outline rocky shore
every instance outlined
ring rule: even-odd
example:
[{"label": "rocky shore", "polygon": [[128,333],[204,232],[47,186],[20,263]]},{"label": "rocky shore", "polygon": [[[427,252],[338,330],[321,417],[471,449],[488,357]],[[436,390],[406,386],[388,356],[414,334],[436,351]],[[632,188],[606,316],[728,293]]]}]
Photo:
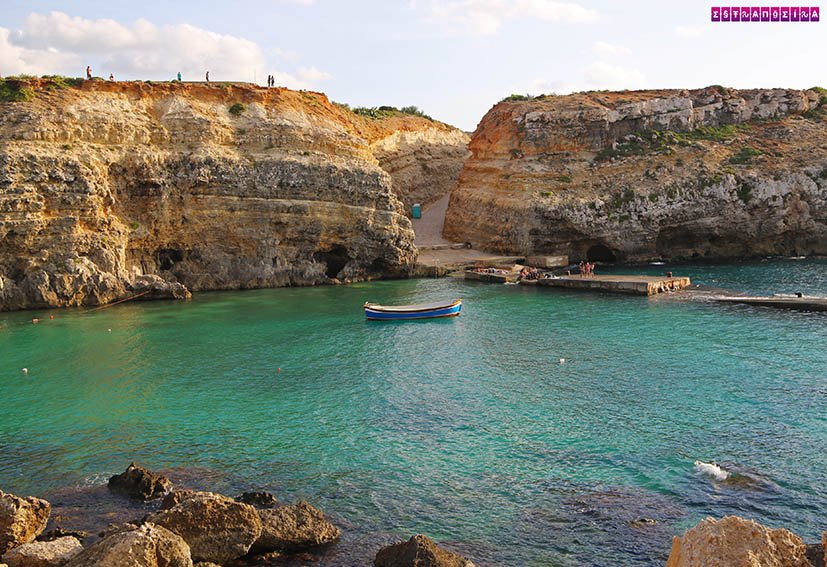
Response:
[{"label": "rocky shore", "polygon": [[[318,562],[323,551],[339,539],[341,532],[322,511],[303,501],[285,505],[269,492],[246,492],[234,498],[211,492],[176,488],[169,479],[132,463],[123,473],[112,477],[108,483],[109,490],[138,502],[148,502],[149,512],[131,521],[111,524],[97,534],[89,534],[70,525],[56,525],[46,532],[52,509],[50,502],[34,497],[20,497],[0,491],[0,563],[4,567],[182,567],[222,565],[235,567],[312,562]],[[374,564],[378,567],[474,567],[472,562],[438,545],[424,535],[416,535],[409,540],[385,546],[378,550]]]},{"label": "rocky shore", "polygon": [[[177,487],[166,477],[132,463],[124,472],[109,479],[109,492],[137,505],[146,513],[131,520],[108,524],[95,535],[82,530],[68,517],[54,516],[50,502],[34,497],[22,497],[0,492],[0,565],[11,567],[84,567],[88,566],[183,567],[220,565],[242,567],[280,564],[284,565],[325,564],[331,548],[337,545],[343,530],[321,511],[306,502],[282,503],[270,492],[245,492],[234,499],[218,493]],[[792,566],[799,567],[824,567],[827,557],[827,531],[820,543],[808,544],[786,529],[773,529],[733,515],[718,520],[708,517],[679,537],[674,537],[666,567]],[[376,567],[474,567],[472,561],[441,546],[420,533],[403,542],[377,545],[373,562]],[[632,523],[642,530],[656,520],[641,519]],[[349,559],[344,564],[362,564],[359,560]]]}]

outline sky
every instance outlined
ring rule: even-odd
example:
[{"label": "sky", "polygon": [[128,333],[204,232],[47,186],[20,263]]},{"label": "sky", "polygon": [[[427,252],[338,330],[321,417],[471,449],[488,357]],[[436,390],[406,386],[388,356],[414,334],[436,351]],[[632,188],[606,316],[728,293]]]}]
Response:
[{"label": "sky", "polygon": [[[28,74],[82,76],[89,64],[95,75],[123,80],[169,80],[180,71],[185,80],[202,80],[207,69],[213,81],[254,81],[264,85],[268,74],[275,75],[277,85],[323,91],[333,100],[356,106],[417,106],[435,118],[471,132],[494,103],[511,94],[565,93],[596,89],[696,88],[717,84],[739,88],[827,86],[827,31],[825,23],[710,23],[710,3],[694,0],[575,0],[238,0],[233,2],[128,0],[0,0],[0,75]],[[730,6],[791,5],[782,1],[753,0],[748,4],[732,0]]]}]

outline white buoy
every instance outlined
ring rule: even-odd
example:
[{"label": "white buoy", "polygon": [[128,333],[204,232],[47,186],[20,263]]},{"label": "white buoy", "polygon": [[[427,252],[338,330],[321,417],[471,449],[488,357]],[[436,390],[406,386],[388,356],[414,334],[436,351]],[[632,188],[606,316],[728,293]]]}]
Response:
[{"label": "white buoy", "polygon": [[566,361],[566,359],[564,358],[560,358],[559,361],[560,364],[564,364]]},{"label": "white buoy", "polygon": [[111,332],[113,330],[110,328],[109,327],[108,332]]},{"label": "white buoy", "polygon": [[22,372],[25,374],[29,373],[28,372],[28,368],[24,368],[26,367],[22,368]]}]

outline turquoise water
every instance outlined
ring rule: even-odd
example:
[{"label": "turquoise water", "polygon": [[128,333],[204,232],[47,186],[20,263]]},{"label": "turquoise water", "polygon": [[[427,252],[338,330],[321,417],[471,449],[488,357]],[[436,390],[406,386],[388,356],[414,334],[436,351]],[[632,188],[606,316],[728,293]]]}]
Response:
[{"label": "turquoise water", "polygon": [[[589,294],[442,279],[383,282],[346,286],[198,294],[191,303],[132,303],[92,313],[53,311],[57,319],[31,325],[32,312],[0,315],[0,489],[41,495],[63,487],[98,484],[134,459],[151,468],[200,470],[216,489],[267,488],[285,500],[305,498],[331,514],[344,529],[343,542],[328,551],[323,564],[368,564],[380,541],[421,531],[469,555],[479,565],[659,564],[668,553],[672,537],[707,515],[737,514],[791,529],[813,542],[820,537],[827,505],[827,316],[687,301]],[[652,267],[688,274],[697,282],[753,292],[827,293],[827,262],[779,261],[733,266]],[[465,308],[458,319],[408,323],[366,323],[360,308],[362,302],[405,303],[462,296]],[[719,484],[692,469],[694,459],[713,460],[754,480],[748,485]],[[633,525],[643,517],[658,520],[655,525]]]}]

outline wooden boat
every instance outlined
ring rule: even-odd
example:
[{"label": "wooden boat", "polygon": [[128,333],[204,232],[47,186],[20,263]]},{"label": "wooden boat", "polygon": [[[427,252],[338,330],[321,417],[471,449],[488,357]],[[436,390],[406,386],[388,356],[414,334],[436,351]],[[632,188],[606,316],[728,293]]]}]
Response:
[{"label": "wooden boat", "polygon": [[405,320],[450,317],[459,315],[462,305],[462,301],[458,299],[451,302],[437,302],[426,304],[394,306],[384,306],[367,302],[364,305],[365,316],[369,320]]}]

